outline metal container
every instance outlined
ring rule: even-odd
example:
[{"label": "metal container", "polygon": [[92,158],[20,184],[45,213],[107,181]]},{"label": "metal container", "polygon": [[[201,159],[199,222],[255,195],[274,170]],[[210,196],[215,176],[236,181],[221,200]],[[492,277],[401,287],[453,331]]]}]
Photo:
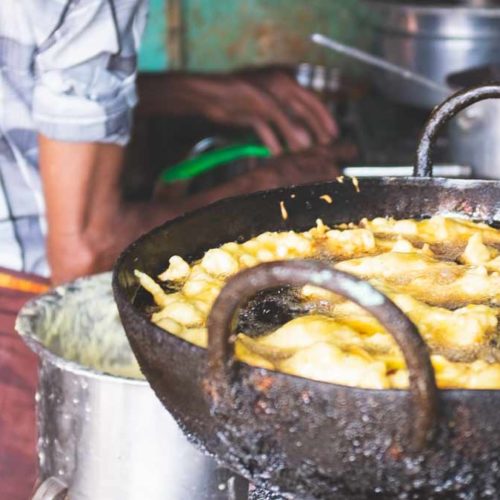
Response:
[{"label": "metal container", "polygon": [[31,301],[22,310],[17,321],[16,329],[40,359],[39,388],[37,393],[38,449],[41,485],[34,498],[47,500],[66,495],[70,500],[176,500],[195,499],[227,500],[248,498],[246,482],[218,466],[214,460],[196,449],[186,438],[170,415],[166,412],[141,374],[120,323],[111,292],[110,273],[78,280]]},{"label": "metal container", "polygon": [[[497,98],[478,102],[460,112],[450,123],[448,127],[449,151],[449,158],[453,161],[466,164],[472,167],[474,177],[486,179],[500,179],[500,141],[498,140],[500,132],[500,102]],[[500,80],[500,66],[490,66],[474,68],[467,71],[449,75],[448,82],[450,86],[458,89],[487,82]]]},{"label": "metal container", "polygon": [[497,99],[480,102],[461,112],[450,124],[448,129],[449,145],[449,153],[451,161],[469,165],[472,167],[474,177],[481,179],[500,179],[500,103]]},{"label": "metal container", "polygon": [[[373,50],[387,61],[409,69],[438,83],[444,85],[449,74],[485,64],[500,63],[500,5],[493,1],[445,2],[441,1],[429,2],[409,1],[363,0],[370,13],[366,20],[374,29]],[[425,108],[432,108],[448,96],[436,90],[430,89],[382,71],[377,71],[374,80],[381,92],[392,100]]]}]

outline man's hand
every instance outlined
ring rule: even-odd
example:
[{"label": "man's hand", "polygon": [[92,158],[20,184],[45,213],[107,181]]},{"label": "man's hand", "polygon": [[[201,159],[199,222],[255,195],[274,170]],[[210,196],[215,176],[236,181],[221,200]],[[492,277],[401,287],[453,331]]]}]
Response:
[{"label": "man's hand", "polygon": [[[308,149],[315,144],[328,144],[337,134],[337,128],[333,118],[314,94],[304,89],[285,70],[265,68],[258,70],[250,70],[224,75],[188,75],[177,73],[165,75],[144,75],[139,77],[138,84],[140,97],[139,112],[167,115],[199,115],[219,124],[253,129],[262,142],[275,154],[281,154],[285,148],[292,152]],[[164,95],[164,99],[158,99],[159,95]]]},{"label": "man's hand", "polygon": [[286,68],[272,67],[265,67],[239,71],[236,75],[244,81],[269,94],[279,104],[282,109],[287,110],[289,115],[296,122],[301,124],[308,132],[311,140],[310,145],[319,144],[329,144],[338,134],[337,125],[330,113],[314,93],[301,87]]}]

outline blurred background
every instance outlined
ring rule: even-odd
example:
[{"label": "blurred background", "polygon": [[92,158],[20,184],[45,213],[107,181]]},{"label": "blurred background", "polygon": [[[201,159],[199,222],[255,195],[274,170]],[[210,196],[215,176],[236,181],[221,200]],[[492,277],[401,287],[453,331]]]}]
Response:
[{"label": "blurred background", "polygon": [[[380,175],[388,172],[368,167],[395,166],[409,168],[391,170],[395,175],[408,172],[413,161],[418,134],[431,109],[448,95],[463,86],[495,79],[495,64],[500,63],[500,6],[493,0],[442,0],[438,1],[376,0],[311,0],[307,2],[284,0],[218,0],[150,0],[151,11],[139,61],[140,72],[139,89],[142,99],[151,104],[137,110],[134,139],[129,147],[124,189],[131,198],[148,197],[158,186],[158,176],[163,176],[159,186],[169,197],[193,193],[224,182],[266,160],[239,150],[229,152],[229,158],[209,158],[206,166],[203,153],[255,143],[255,136],[245,127],[222,126],[201,115],[170,114],[163,103],[169,94],[169,74],[226,74],[246,68],[269,68],[287,72],[303,86],[316,94],[338,123],[341,141],[354,147],[338,168],[356,167],[345,172],[351,175]],[[483,103],[473,106],[452,122],[446,135],[440,138],[435,156],[444,176],[499,178],[500,174],[496,136],[496,113]],[[411,77],[376,68],[350,56],[314,44],[309,37],[315,32],[325,34],[343,45],[364,51],[406,71],[411,70],[425,82],[416,81]],[[180,181],[183,169],[197,168],[196,159],[201,155],[203,173]]]}]

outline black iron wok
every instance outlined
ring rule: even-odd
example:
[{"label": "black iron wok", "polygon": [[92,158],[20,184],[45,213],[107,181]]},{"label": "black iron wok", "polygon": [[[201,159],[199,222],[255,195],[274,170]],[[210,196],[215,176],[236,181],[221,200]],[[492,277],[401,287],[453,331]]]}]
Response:
[{"label": "black iron wok", "polygon": [[[147,299],[132,271],[136,268],[155,276],[163,270],[170,256],[177,254],[189,260],[200,258],[205,251],[228,241],[242,241],[269,230],[307,230],[321,217],[328,225],[374,217],[419,218],[440,214],[458,214],[493,224],[500,220],[500,182],[433,179],[429,152],[441,125],[465,106],[483,99],[500,96],[500,85],[494,84],[457,93],[434,111],[421,138],[414,178],[361,179],[358,190],[349,180],[280,189],[222,201],[168,223],[152,231],[126,249],[115,266],[113,288],[124,327],[145,376],[164,405],[197,444],[217,456],[219,460],[254,483],[265,488],[278,488],[283,496],[295,495],[299,498],[498,498],[500,487],[500,390],[437,390],[426,346],[414,326],[393,303],[366,283],[319,263],[299,261],[264,264],[233,277],[222,291],[209,317],[209,348],[207,352],[168,333],[148,321]],[[285,284],[299,285],[307,282],[319,285],[349,297],[380,319],[402,347],[410,372],[410,390],[369,390],[319,382],[257,368],[233,361],[231,326],[239,306],[260,290]],[[283,220],[279,205],[284,200],[289,215]],[[328,205],[320,196],[329,194],[334,202]]]}]

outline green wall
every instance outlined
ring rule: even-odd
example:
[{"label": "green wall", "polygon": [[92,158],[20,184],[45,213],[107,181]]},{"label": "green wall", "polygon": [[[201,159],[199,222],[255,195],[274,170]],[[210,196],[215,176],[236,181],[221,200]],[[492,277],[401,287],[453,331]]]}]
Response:
[{"label": "green wall", "polygon": [[168,69],[167,30],[167,4],[168,0],[149,0],[149,13],[147,26],[143,37],[139,59],[139,69],[143,71],[151,71],[156,72]]},{"label": "green wall", "polygon": [[[362,47],[367,44],[367,35],[359,26],[359,17],[362,11],[359,0],[182,0],[182,15],[183,33],[181,41],[183,49],[183,68],[196,71],[225,70],[250,64],[311,62],[319,64],[330,64],[335,60],[345,64],[345,59],[337,59],[325,50],[314,46],[308,39],[310,33],[317,31],[330,35],[342,41]],[[168,51],[166,42],[168,33],[168,0],[150,0],[151,11],[140,59],[141,70],[157,71],[168,69]]]}]

